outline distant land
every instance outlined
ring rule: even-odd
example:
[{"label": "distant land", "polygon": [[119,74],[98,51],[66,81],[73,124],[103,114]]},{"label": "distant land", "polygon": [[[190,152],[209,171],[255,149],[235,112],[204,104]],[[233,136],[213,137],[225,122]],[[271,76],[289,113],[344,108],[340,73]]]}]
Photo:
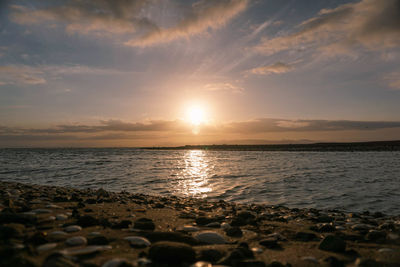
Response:
[{"label": "distant land", "polygon": [[143,149],[158,150],[214,150],[237,151],[313,151],[317,152],[334,151],[346,151],[350,152],[355,151],[400,151],[400,139],[395,141],[383,141],[361,142],[356,142],[340,143],[335,142],[323,143],[301,144],[271,144],[249,145],[229,145],[225,144],[217,145],[189,145],[174,147],[143,147]]}]

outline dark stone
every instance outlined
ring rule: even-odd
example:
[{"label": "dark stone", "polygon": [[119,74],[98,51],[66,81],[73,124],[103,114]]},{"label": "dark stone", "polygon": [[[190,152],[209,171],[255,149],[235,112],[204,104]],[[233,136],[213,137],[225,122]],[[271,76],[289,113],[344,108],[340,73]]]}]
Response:
[{"label": "dark stone", "polygon": [[333,235],[329,235],[324,238],[319,245],[319,249],[327,251],[338,252],[344,252],[346,248],[346,242],[342,239],[339,237]]},{"label": "dark stone", "polygon": [[164,208],[165,206],[165,205],[161,203],[157,203],[152,207],[155,208]]},{"label": "dark stone", "polygon": [[55,253],[50,255],[45,259],[45,260],[42,266],[43,267],[77,267],[79,266],[61,254],[59,253]]},{"label": "dark stone", "polygon": [[153,231],[155,229],[155,225],[153,221],[151,219],[145,218],[140,218],[134,222],[134,228],[137,229],[144,230],[148,230]]},{"label": "dark stone", "polygon": [[8,240],[12,238],[20,238],[22,235],[22,233],[19,228],[10,226],[6,226],[0,225],[0,241],[4,241]]},{"label": "dark stone", "polygon": [[85,208],[87,209],[83,209],[85,210],[83,211],[89,213],[87,212],[92,212],[94,211],[90,208]]},{"label": "dark stone", "polygon": [[371,230],[367,233],[366,238],[367,240],[377,242],[381,242],[385,240],[386,238],[386,232],[382,231]]},{"label": "dark stone", "polygon": [[107,245],[109,244],[109,240],[105,237],[101,235],[100,236],[96,236],[92,238],[89,238],[88,241],[88,245]]},{"label": "dark stone", "polygon": [[233,218],[230,224],[232,226],[244,226],[248,224],[247,220],[245,218],[241,217],[236,217],[234,218]]},{"label": "dark stone", "polygon": [[280,262],[276,261],[274,261],[272,262],[266,266],[269,267],[284,267],[291,266],[287,264],[285,265]]},{"label": "dark stone", "polygon": [[112,225],[111,228],[114,229],[120,229],[129,228],[129,226],[133,223],[129,220],[123,220],[118,223]]},{"label": "dark stone", "polygon": [[194,238],[192,236],[177,232],[148,232],[139,234],[146,238],[151,242],[153,243],[161,241],[168,241],[184,243],[191,245],[197,245],[199,242]]},{"label": "dark stone", "polygon": [[226,235],[232,237],[242,237],[243,235],[243,233],[241,229],[239,228],[241,227],[234,227],[236,226],[228,228],[225,231]]},{"label": "dark stone", "polygon": [[264,267],[267,265],[264,262],[256,260],[243,260],[245,261],[240,261],[237,266],[244,267]]},{"label": "dark stone", "polygon": [[365,267],[379,267],[383,265],[380,264],[376,261],[372,259],[366,259],[358,258],[356,261],[356,266]]},{"label": "dark stone", "polygon": [[197,217],[195,221],[197,225],[203,226],[213,222],[216,222],[217,221],[216,218],[201,216],[199,217]]},{"label": "dark stone", "polygon": [[96,204],[98,201],[95,199],[87,198],[89,199],[86,199],[85,203],[90,204]]},{"label": "dark stone", "polygon": [[4,212],[0,213],[0,224],[14,223],[27,224],[36,224],[37,220],[35,216],[30,216],[30,215],[14,213],[7,212]]},{"label": "dark stone", "polygon": [[264,239],[260,241],[259,240],[259,244],[267,248],[271,249],[275,249],[280,248],[280,246],[275,238],[266,238],[268,239]]},{"label": "dark stone", "polygon": [[3,258],[0,265],[2,266],[24,267],[34,267],[38,266],[28,259],[27,259],[20,255],[4,260]]},{"label": "dark stone", "polygon": [[304,232],[298,232],[296,233],[294,238],[299,241],[307,242],[310,241],[318,240],[318,238],[314,233]]},{"label": "dark stone", "polygon": [[184,262],[191,263],[195,261],[196,254],[192,247],[188,245],[183,243],[173,242],[168,242],[164,241],[162,242],[158,242],[154,244],[150,247],[149,254],[150,259],[156,262],[169,263],[174,263],[176,264]]},{"label": "dark stone", "polygon": [[218,264],[222,265],[226,265],[237,266],[239,262],[246,259],[245,255],[243,254],[241,250],[237,249],[236,249],[232,251],[231,251],[228,256],[227,256],[218,262]]},{"label": "dark stone", "polygon": [[323,225],[315,226],[310,227],[311,230],[322,233],[328,232],[332,232],[336,231],[336,229],[333,225],[329,224],[321,224]]},{"label": "dark stone", "polygon": [[94,217],[89,215],[86,215],[79,217],[76,223],[78,225],[82,227],[87,227],[99,225],[99,221]]},{"label": "dark stone", "polygon": [[200,251],[199,260],[202,261],[207,261],[212,263],[213,264],[217,263],[223,256],[222,252],[218,251],[220,250],[212,249],[205,249]]},{"label": "dark stone", "polygon": [[255,219],[255,215],[252,212],[248,211],[242,211],[238,213],[237,216],[238,217],[242,218],[246,220],[253,219]]},{"label": "dark stone", "polygon": [[46,238],[46,234],[42,232],[37,232],[32,235],[32,236],[28,238],[27,242],[36,246],[41,245],[49,242],[48,241]]},{"label": "dark stone", "polygon": [[313,218],[313,222],[314,221],[322,223],[328,223],[333,221],[333,218],[327,215],[320,215],[315,218]]},{"label": "dark stone", "polygon": [[345,266],[344,262],[340,260],[333,256],[330,256],[326,258],[325,257],[324,262],[325,262],[331,267],[343,267]]}]

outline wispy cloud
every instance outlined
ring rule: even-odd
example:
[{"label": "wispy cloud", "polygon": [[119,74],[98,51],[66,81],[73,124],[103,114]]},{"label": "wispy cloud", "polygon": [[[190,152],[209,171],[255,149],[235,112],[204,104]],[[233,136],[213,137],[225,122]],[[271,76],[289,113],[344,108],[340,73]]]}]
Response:
[{"label": "wispy cloud", "polygon": [[221,27],[238,14],[247,8],[248,0],[222,0],[218,1],[208,0],[199,0],[187,8],[181,10],[186,10],[183,14],[179,14],[181,18],[174,26],[168,27],[164,27],[157,25],[151,17],[151,9],[162,9],[162,5],[159,1],[151,0],[134,0],[130,1],[122,0],[100,0],[78,1],[64,2],[62,6],[56,4],[46,8],[30,8],[20,5],[11,5],[12,12],[11,19],[16,23],[24,25],[40,24],[46,22],[55,22],[65,26],[65,30],[70,33],[87,34],[98,34],[102,35],[111,34],[121,34],[130,36],[128,41],[123,43],[128,46],[145,46],[167,42],[177,39],[190,37],[205,32],[209,29],[216,29]]},{"label": "wispy cloud", "polygon": [[394,72],[390,73],[384,77],[384,79],[387,83],[389,87],[396,90],[400,90],[400,71],[396,71],[398,72]]},{"label": "wispy cloud", "polygon": [[23,65],[21,66],[9,65],[7,66],[0,66],[0,76],[1,84],[5,85],[6,84],[15,84],[13,83],[22,84],[37,85],[46,83],[46,80],[43,78],[44,72],[36,68]]},{"label": "wispy cloud", "polygon": [[126,45],[133,46],[146,46],[158,43],[167,42],[181,38],[187,38],[204,32],[209,29],[217,29],[224,25],[235,16],[246,9],[248,0],[230,0],[218,1],[202,0],[193,4],[189,13],[175,26],[168,28],[161,28],[152,30],[142,37],[133,39],[125,43]]},{"label": "wispy cloud", "polygon": [[208,91],[224,91],[236,93],[242,93],[244,89],[243,88],[228,82],[222,82],[220,83],[213,83],[207,84],[203,87]]},{"label": "wispy cloud", "polygon": [[363,0],[356,3],[345,4],[333,9],[323,9],[314,17],[303,22],[297,26],[298,30],[291,34],[270,38],[265,38],[257,48],[258,50],[267,54],[271,54],[280,51],[299,48],[300,46],[317,47],[330,54],[347,53],[349,49],[360,47],[372,50],[390,48],[399,46],[400,42],[400,2],[397,0]]},{"label": "wispy cloud", "polygon": [[255,68],[252,69],[247,72],[249,72],[253,74],[265,75],[270,74],[280,74],[288,72],[292,70],[293,68],[291,65],[280,62],[277,62],[271,65],[268,65]]}]

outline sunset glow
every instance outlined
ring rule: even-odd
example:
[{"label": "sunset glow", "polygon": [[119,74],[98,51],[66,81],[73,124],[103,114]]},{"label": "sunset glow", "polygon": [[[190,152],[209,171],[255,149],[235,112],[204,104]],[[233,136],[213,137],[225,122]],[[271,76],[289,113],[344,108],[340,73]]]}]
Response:
[{"label": "sunset glow", "polygon": [[206,117],[205,112],[203,108],[198,106],[192,106],[194,107],[190,107],[187,112],[187,118],[190,123],[196,126],[206,122]]}]

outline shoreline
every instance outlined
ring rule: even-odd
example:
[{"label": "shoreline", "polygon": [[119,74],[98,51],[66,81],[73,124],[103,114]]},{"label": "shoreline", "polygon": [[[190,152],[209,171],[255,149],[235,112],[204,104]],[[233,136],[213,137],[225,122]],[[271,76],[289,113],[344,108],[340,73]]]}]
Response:
[{"label": "shoreline", "polygon": [[199,266],[381,266],[399,266],[400,258],[400,215],[391,216],[376,212],[350,213],[337,210],[325,211],[314,209],[303,209],[257,204],[243,204],[221,201],[208,201],[203,199],[135,194],[124,192],[116,193],[103,190],[81,189],[54,186],[32,185],[11,182],[0,182],[1,203],[0,208],[0,249],[4,266],[188,266],[199,262],[209,262]]}]

